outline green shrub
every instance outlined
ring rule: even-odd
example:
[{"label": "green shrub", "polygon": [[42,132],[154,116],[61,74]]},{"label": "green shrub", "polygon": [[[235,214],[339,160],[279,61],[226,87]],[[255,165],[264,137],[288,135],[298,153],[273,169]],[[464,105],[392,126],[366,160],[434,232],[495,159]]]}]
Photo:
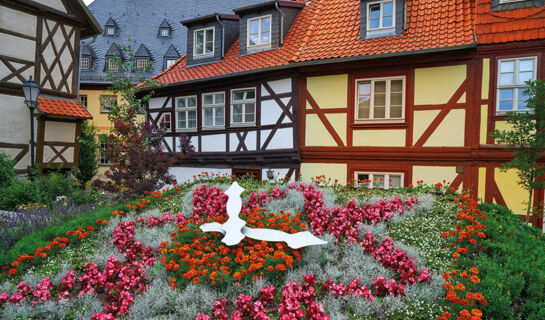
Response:
[{"label": "green shrub", "polygon": [[486,225],[487,239],[483,241],[484,253],[478,257],[477,262],[481,275],[482,282],[479,286],[483,295],[490,304],[482,308],[487,319],[545,319],[545,237],[540,230],[526,225],[507,209],[499,205],[481,204],[478,208],[487,216]]},{"label": "green shrub", "polygon": [[39,192],[34,183],[29,181],[21,180],[17,180],[7,187],[0,189],[0,209],[5,210],[12,211],[16,211],[19,206],[23,204],[28,204],[38,202],[40,202]]},{"label": "green shrub", "polygon": [[8,155],[1,153],[0,154],[0,189],[6,188],[7,187],[12,184],[15,179],[16,174],[14,168],[13,169],[14,164],[12,160],[10,159]]}]

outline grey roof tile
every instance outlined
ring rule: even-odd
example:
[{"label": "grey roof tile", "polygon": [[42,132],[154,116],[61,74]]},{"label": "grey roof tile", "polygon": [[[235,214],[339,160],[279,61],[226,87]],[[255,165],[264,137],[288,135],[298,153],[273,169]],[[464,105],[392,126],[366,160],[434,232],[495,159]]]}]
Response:
[{"label": "grey roof tile", "polygon": [[[81,70],[80,75],[81,83],[100,83],[105,81],[100,80],[103,75],[106,54],[115,42],[123,48],[129,44],[134,48],[138,48],[142,43],[148,51],[153,67],[152,71],[145,75],[150,77],[162,71],[164,67],[164,58],[178,57],[186,51],[187,28],[179,23],[180,21],[216,12],[233,14],[233,9],[266,1],[260,0],[124,0],[96,0],[88,6],[98,22],[103,26],[108,22],[113,23],[116,28],[115,36],[99,35],[95,43],[88,49],[92,52],[93,60],[92,67],[89,71]],[[158,30],[166,22],[171,28],[170,37],[161,37]],[[84,45],[81,51],[86,50]]]}]

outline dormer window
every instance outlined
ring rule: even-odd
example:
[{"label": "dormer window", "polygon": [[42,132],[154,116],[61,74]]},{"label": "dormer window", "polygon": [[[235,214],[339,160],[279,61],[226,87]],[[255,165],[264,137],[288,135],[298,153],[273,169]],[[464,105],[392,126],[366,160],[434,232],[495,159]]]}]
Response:
[{"label": "dormer window", "polygon": [[375,30],[394,29],[394,4],[393,0],[387,1],[370,2],[368,5],[368,32],[377,31]]},{"label": "dormer window", "polygon": [[214,55],[214,46],[215,34],[213,26],[212,28],[208,28],[200,29],[194,31],[194,39],[195,43],[194,50],[194,56],[207,56]]},{"label": "dormer window", "polygon": [[83,57],[81,58],[80,69],[83,70],[89,70],[90,66],[90,58],[88,57]]},{"label": "dormer window", "polygon": [[145,70],[149,63],[149,59],[143,58],[138,58],[136,61],[138,71],[139,70]]},{"label": "dormer window", "polygon": [[491,0],[491,11],[494,12],[506,11],[522,9],[529,8],[534,8],[542,6],[545,4],[545,1],[541,0]]},{"label": "dormer window", "polygon": [[108,61],[108,69],[111,71],[118,71],[119,69],[119,63],[117,58],[109,58]]},{"label": "dormer window", "polygon": [[107,21],[104,27],[106,36],[115,36],[116,34],[117,29],[117,25],[115,21],[110,17]]},{"label": "dormer window", "polygon": [[259,17],[248,20],[248,47],[271,45],[271,15],[266,15],[268,16]]},{"label": "dormer window", "polygon": [[177,59],[166,59],[166,66],[165,70],[166,69],[170,67],[176,63]]},{"label": "dormer window", "polygon": [[159,37],[164,38],[169,38],[171,34],[171,27],[167,20],[165,18],[161,24],[160,23],[159,30]]}]

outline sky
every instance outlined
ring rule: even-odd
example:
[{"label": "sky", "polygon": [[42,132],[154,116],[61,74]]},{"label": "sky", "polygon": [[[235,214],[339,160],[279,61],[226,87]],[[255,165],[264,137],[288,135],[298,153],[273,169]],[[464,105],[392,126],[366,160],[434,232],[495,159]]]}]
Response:
[{"label": "sky", "polygon": [[83,0],[86,5],[88,5],[94,1],[95,0]]}]

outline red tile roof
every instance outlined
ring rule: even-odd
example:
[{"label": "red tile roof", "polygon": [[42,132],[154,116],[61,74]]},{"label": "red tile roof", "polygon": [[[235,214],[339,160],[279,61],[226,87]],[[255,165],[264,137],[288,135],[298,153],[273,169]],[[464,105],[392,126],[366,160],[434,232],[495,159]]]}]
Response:
[{"label": "red tile roof", "polygon": [[79,101],[75,100],[58,98],[44,97],[39,97],[38,102],[40,110],[46,115],[54,117],[66,117],[74,119],[92,119],[91,115]]},{"label": "red tile roof", "polygon": [[545,39],[545,6],[511,10],[505,11],[491,12],[491,0],[477,0],[477,17],[475,27],[479,44],[490,44],[541,39]]},{"label": "red tile roof", "polygon": [[[188,67],[185,55],[170,68],[152,78],[164,84],[176,83],[238,73],[272,67],[285,66],[302,62],[361,56],[368,56],[397,53],[475,45],[475,9],[477,4],[480,14],[480,42],[491,43],[492,39],[511,41],[521,39],[545,38],[544,15],[545,6],[540,8],[515,10],[511,12],[490,13],[490,0],[407,0],[406,28],[401,35],[364,40],[360,39],[360,0],[312,0],[301,11],[290,29],[282,47],[278,49],[240,57],[239,41],[235,42],[220,62]],[[484,23],[485,19],[498,22],[501,27],[505,22],[512,30],[525,29],[524,31],[511,32],[509,37],[495,36],[495,25]],[[527,20],[520,20],[522,16],[530,18],[530,26],[525,27]]]}]

